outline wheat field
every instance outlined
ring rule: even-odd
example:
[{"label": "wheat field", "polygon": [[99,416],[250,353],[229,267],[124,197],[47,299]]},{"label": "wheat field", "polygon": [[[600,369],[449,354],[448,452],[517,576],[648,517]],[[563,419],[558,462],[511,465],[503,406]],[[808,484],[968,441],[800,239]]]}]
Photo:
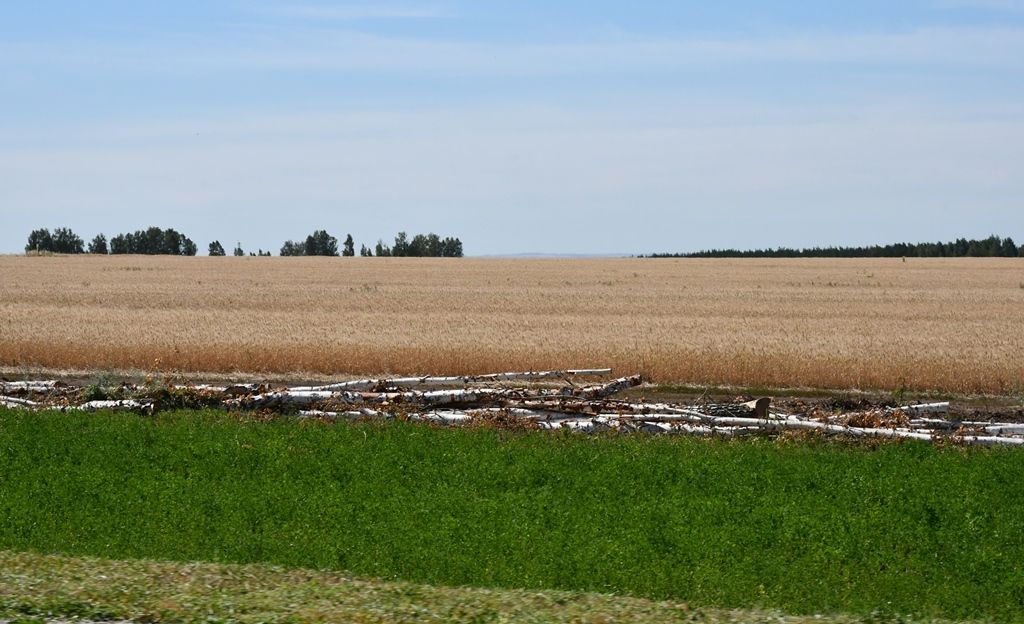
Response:
[{"label": "wheat field", "polygon": [[108,369],[348,375],[393,374],[465,374],[512,370],[610,366],[622,374],[640,372],[655,381],[826,388],[909,389],[967,392],[1019,392],[1024,381],[1024,261],[1015,259],[804,259],[798,260],[580,259],[232,258],[124,256],[21,257],[0,257],[0,365],[10,368]]}]

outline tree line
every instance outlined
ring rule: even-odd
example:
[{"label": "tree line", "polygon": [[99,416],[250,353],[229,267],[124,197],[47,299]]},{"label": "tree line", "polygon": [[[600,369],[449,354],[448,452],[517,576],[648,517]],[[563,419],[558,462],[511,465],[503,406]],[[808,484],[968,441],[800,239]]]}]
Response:
[{"label": "tree line", "polygon": [[[131,233],[119,234],[108,240],[104,234],[97,234],[86,247],[82,238],[68,228],[61,227],[54,230],[38,229],[30,233],[25,249],[26,253],[97,254],[136,254],[196,256],[197,246],[191,239],[175,230],[152,227]],[[399,232],[391,247],[379,239],[374,249],[361,245],[359,256],[436,257],[463,257],[463,246],[460,239],[453,237],[442,238],[435,233],[417,234],[410,239],[406,232]],[[351,234],[347,234],[339,252],[338,239],[324,230],[316,230],[301,241],[286,240],[280,250],[280,256],[352,256],[356,255],[355,242]],[[226,256],[225,248],[217,239],[208,244],[209,256]],[[233,251],[234,256],[247,256],[239,241]],[[271,252],[260,249],[249,256],[270,256]]]},{"label": "tree line", "polygon": [[197,246],[191,239],[171,228],[166,230],[156,227],[151,227],[144,230],[116,235],[108,241],[105,235],[101,233],[95,236],[86,247],[82,238],[68,228],[56,228],[52,233],[46,228],[31,231],[25,248],[26,252],[77,254],[85,253],[96,254],[133,254],[194,256],[197,252]]},{"label": "tree line", "polygon": [[687,253],[656,253],[645,257],[654,258],[859,258],[886,257],[1024,257],[1024,245],[1018,247],[1010,237],[1003,238],[994,235],[982,240],[960,238],[954,241],[945,243],[901,243],[860,247],[818,247],[799,249],[783,247],[772,249],[740,250],[732,249],[710,250]]},{"label": "tree line", "polygon": [[[410,240],[406,232],[399,232],[395,237],[393,246],[386,245],[379,238],[374,249],[361,245],[358,255],[366,257],[463,257],[463,246],[460,239],[453,237],[442,238],[434,233],[414,235]],[[281,256],[334,256],[351,257],[356,255],[355,242],[350,234],[346,235],[339,252],[338,239],[324,230],[316,230],[303,241],[286,240],[279,252]]]}]

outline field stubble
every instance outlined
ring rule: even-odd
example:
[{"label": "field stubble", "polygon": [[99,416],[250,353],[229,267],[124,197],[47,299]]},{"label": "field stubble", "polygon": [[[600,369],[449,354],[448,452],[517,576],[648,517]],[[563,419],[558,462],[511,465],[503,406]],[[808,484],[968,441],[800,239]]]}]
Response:
[{"label": "field stubble", "polygon": [[657,381],[750,385],[1020,393],[1024,379],[1024,263],[1015,259],[849,259],[772,260],[616,259],[554,260],[334,258],[11,257],[0,257],[0,365],[11,367],[153,369],[204,372],[367,374],[471,374],[506,370],[612,366],[622,373],[640,372]]}]

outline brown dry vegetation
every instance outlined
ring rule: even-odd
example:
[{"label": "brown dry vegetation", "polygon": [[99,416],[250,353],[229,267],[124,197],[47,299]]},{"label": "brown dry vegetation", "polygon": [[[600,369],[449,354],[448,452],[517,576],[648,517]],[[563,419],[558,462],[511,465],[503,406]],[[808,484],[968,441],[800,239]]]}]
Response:
[{"label": "brown dry vegetation", "polygon": [[640,372],[656,380],[754,385],[1004,392],[1020,391],[1024,376],[1024,262],[1016,259],[727,260],[659,259],[545,260],[338,258],[11,257],[0,257],[0,365],[84,369],[127,368],[193,371],[448,374],[610,365],[622,373]]}]

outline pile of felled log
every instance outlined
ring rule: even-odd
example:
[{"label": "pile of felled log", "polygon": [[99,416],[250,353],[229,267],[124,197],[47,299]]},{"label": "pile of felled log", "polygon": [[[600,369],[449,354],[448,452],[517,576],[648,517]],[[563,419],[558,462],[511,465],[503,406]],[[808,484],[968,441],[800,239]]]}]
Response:
[{"label": "pile of felled log", "polygon": [[[273,411],[307,418],[364,420],[397,418],[454,426],[471,424],[514,423],[531,428],[597,432],[615,431],[733,437],[807,431],[823,435],[856,438],[900,438],[926,440],[948,440],[956,443],[986,445],[1024,445],[1024,424],[947,420],[948,402],[889,407],[834,414],[788,414],[772,409],[770,399],[724,403],[681,404],[614,399],[615,394],[642,383],[638,374],[600,383],[578,384],[579,379],[609,376],[611,369],[584,369],[559,371],[520,372],[454,377],[411,377],[357,380],[316,386],[272,387],[266,384],[200,385],[178,385],[161,388],[165,397],[168,391],[203,397],[205,404],[227,409]],[[124,385],[117,387],[117,399],[75,401],[83,389],[54,381],[0,382],[0,407],[83,411],[120,410],[152,413],[161,407],[151,385]]]}]

